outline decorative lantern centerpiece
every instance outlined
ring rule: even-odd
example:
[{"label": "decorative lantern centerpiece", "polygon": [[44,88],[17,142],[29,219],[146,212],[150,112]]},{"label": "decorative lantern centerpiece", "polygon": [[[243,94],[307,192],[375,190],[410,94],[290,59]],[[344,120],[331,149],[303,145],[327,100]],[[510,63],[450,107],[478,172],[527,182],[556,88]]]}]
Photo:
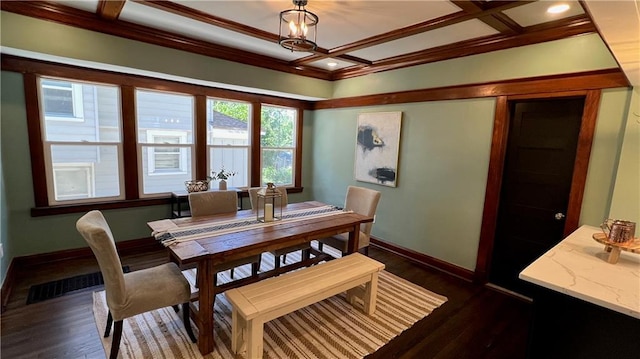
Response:
[{"label": "decorative lantern centerpiece", "polygon": [[267,187],[260,189],[257,193],[257,220],[260,222],[268,222],[277,221],[282,219],[282,205],[281,194],[280,192],[273,183],[267,183]]}]

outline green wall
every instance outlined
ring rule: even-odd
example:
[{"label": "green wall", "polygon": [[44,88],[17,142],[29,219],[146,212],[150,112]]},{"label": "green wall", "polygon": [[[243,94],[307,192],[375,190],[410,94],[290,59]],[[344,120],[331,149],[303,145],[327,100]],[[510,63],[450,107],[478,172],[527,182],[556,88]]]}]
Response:
[{"label": "green wall", "polygon": [[[342,203],[348,185],[364,186],[381,191],[382,195],[372,233],[377,238],[474,271],[479,240],[492,134],[495,102],[493,98],[484,99],[439,101],[410,104],[316,111],[313,121],[312,168],[312,198],[337,205]],[[631,90],[625,89],[614,89],[603,91],[591,156],[581,215],[580,224],[599,225],[608,214],[616,178],[634,176],[636,189],[639,182],[633,168],[622,168],[616,165],[621,149]],[[353,175],[356,123],[359,112],[403,111],[398,177],[398,186],[394,188],[355,181]],[[637,203],[629,197],[621,198],[622,203],[637,207]],[[625,218],[633,219],[633,213],[626,213]]]},{"label": "green wall", "polygon": [[627,115],[626,124],[623,123],[624,129],[624,135],[622,147],[620,154],[619,161],[614,161],[617,165],[617,174],[613,191],[611,207],[609,217],[614,218],[630,220],[636,222],[636,236],[640,235],[640,89],[635,87],[631,99],[631,104]]},{"label": "green wall", "polygon": [[[376,189],[382,193],[372,234],[377,238],[469,268],[475,264],[482,214],[491,142],[495,102],[493,98],[485,99],[442,101],[387,106],[317,111],[313,123],[312,163],[314,168],[313,189],[313,198],[338,205],[343,205],[347,185],[356,185]],[[397,185],[395,188],[354,181],[353,176],[357,116],[360,112],[403,111]]]},{"label": "green wall", "polygon": [[[343,203],[346,185],[353,184],[381,190],[382,198],[372,234],[381,239],[469,269],[475,266],[488,164],[495,98],[485,98],[312,111],[305,111],[303,133],[303,193],[293,195],[291,201],[314,199],[338,205]],[[252,67],[74,28],[9,13],[1,12],[2,45],[15,49],[40,52],[96,63],[103,63],[239,86],[250,86],[269,91],[289,91],[295,95],[318,97],[352,96],[484,81],[612,68],[617,65],[596,35],[580,36],[554,42],[523,47],[330,83]],[[1,159],[3,182],[0,223],[5,252],[0,269],[3,279],[10,259],[20,256],[84,247],[85,243],[75,230],[75,222],[82,213],[31,218],[30,211],[34,203],[22,79],[20,74],[3,71],[1,75]],[[628,89],[604,90],[594,142],[580,222],[596,225],[614,209],[617,216],[628,216],[636,208],[625,195],[628,182],[637,182],[638,174],[630,162],[637,161],[637,128],[629,110],[633,99],[637,104],[638,94]],[[358,113],[377,111],[403,111],[398,187],[394,188],[353,181],[356,121]],[[149,236],[146,221],[169,217],[169,205],[104,211],[118,241]]]}]

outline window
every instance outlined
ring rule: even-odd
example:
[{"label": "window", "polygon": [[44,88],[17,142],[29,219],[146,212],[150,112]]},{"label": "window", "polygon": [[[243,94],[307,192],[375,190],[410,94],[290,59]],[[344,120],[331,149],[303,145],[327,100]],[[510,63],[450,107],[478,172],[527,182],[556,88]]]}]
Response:
[{"label": "window", "polygon": [[[148,167],[150,175],[165,174],[182,174],[188,171],[185,168],[189,166],[187,152],[184,148],[169,146],[155,146],[148,149],[149,163]],[[160,145],[166,145],[186,143],[187,136],[186,132],[174,131],[162,131],[148,130],[149,143],[154,143]]]},{"label": "window", "polygon": [[222,169],[238,173],[229,181],[229,186],[240,188],[265,185],[268,181],[283,186],[301,187],[300,147],[302,118],[301,111],[308,106],[304,101],[211,88],[205,86],[102,71],[22,59],[17,62],[10,62],[7,70],[24,73],[25,98],[33,178],[35,208],[30,209],[33,216],[80,212],[90,209],[113,209],[169,203],[170,192],[185,191],[185,181],[204,179],[213,172]]},{"label": "window", "polygon": [[43,78],[41,81],[42,87],[43,109],[48,120],[83,121],[83,106],[82,85],[69,82]]},{"label": "window", "polygon": [[194,157],[194,143],[193,139],[194,117],[194,97],[189,95],[137,89],[136,94],[136,113],[138,146],[140,155],[139,170],[141,183],[140,190],[141,196],[151,196],[167,193],[178,190],[184,190],[184,182],[193,179]]},{"label": "window", "polygon": [[72,199],[89,198],[93,197],[95,192],[93,187],[93,183],[92,179],[94,176],[92,165],[88,163],[82,164],[73,164],[61,164],[55,165],[53,169],[54,173],[54,186],[57,197],[58,200],[67,199]]},{"label": "window", "polygon": [[[120,117],[119,89],[115,86],[75,82],[56,79],[41,78],[39,84],[40,95],[43,111],[42,120],[44,132],[44,159],[46,170],[47,191],[50,204],[62,204],[101,199],[119,199],[124,197],[122,191],[123,183],[121,165],[122,151]],[[75,90],[84,94],[84,100],[93,105],[90,110],[88,106],[71,106],[79,97],[72,94]],[[65,115],[74,115],[77,121],[58,121]]]},{"label": "window", "polygon": [[294,170],[296,148],[297,116],[298,114],[296,109],[262,105],[261,114],[261,130],[260,134],[261,158],[261,186],[265,186],[268,181],[280,186],[290,186],[294,185]]},{"label": "window", "polygon": [[246,103],[215,99],[207,99],[207,140],[208,168],[209,174],[213,171],[218,172],[223,168],[228,171],[237,173],[227,181],[229,187],[249,187],[250,179],[250,163],[249,159],[250,147],[250,122],[251,105]]}]

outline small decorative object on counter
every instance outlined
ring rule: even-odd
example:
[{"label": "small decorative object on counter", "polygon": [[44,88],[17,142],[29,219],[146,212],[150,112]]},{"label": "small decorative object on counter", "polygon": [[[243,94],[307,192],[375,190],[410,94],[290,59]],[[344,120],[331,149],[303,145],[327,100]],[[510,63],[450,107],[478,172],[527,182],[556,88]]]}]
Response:
[{"label": "small decorative object on counter", "polygon": [[608,240],[615,243],[624,243],[634,239],[636,227],[636,223],[631,221],[612,219],[606,219],[601,225],[601,227]]},{"label": "small decorative object on counter", "polygon": [[198,192],[205,191],[209,190],[209,180],[191,180],[189,181],[185,181],[186,190],[190,193],[194,192]]},{"label": "small decorative object on counter", "polygon": [[633,253],[640,254],[640,239],[634,238],[635,234],[636,223],[634,222],[622,220],[606,219],[601,225],[602,233],[597,233],[593,234],[593,238],[597,241],[605,245],[605,251],[609,253],[607,260],[609,263],[614,264],[618,262],[621,252],[626,251]]},{"label": "small decorative object on counter", "polygon": [[216,179],[220,181],[219,184],[219,190],[227,190],[227,181],[229,178],[234,176],[237,172],[233,171],[229,171],[225,170],[224,166],[222,166],[220,171],[218,172],[212,171],[212,173],[210,177],[207,178],[212,179]]},{"label": "small decorative object on counter", "polygon": [[267,183],[267,187],[260,189],[257,193],[257,220],[260,222],[268,222],[277,221],[282,219],[282,207],[281,194],[273,183]]}]

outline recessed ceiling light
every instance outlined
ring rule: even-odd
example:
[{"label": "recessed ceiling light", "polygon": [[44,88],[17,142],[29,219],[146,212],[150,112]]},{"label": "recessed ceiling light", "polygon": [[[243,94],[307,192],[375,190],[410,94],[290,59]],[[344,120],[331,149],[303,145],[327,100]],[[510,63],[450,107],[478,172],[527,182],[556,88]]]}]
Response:
[{"label": "recessed ceiling light", "polygon": [[335,67],[339,64],[336,62],[329,62],[328,61],[327,66],[331,67]]},{"label": "recessed ceiling light", "polygon": [[554,5],[549,7],[547,10],[547,12],[553,14],[557,14],[562,13],[568,10],[569,10],[570,6],[567,4],[557,4],[559,5]]}]

